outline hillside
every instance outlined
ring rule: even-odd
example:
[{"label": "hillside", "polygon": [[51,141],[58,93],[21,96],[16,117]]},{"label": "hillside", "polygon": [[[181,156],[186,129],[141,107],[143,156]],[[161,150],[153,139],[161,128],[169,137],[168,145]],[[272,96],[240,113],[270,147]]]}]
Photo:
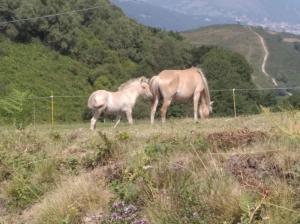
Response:
[{"label": "hillside", "polygon": [[[67,55],[89,66],[94,72],[89,75],[89,81],[92,86],[96,83],[100,75],[108,79],[109,83],[114,87],[129,78],[140,75],[148,75],[161,70],[163,66],[183,66],[186,62],[187,53],[185,55],[186,45],[182,44],[181,37],[174,33],[165,32],[158,29],[150,28],[145,27],[126,17],[120,9],[113,5],[107,0],[90,0],[85,2],[78,0],[62,3],[58,1],[49,2],[41,0],[37,1],[32,0],[27,2],[17,1],[13,4],[8,3],[1,7],[0,21],[2,21],[1,29],[4,36],[15,42],[27,44],[37,39],[47,46],[63,55]],[[22,21],[23,18],[32,17],[42,15],[50,15],[54,13],[61,13],[61,16],[51,16],[39,19],[34,19]],[[66,13],[76,9],[80,11],[74,13]],[[21,20],[20,22],[8,23],[13,20]],[[177,49],[176,53],[172,49]],[[102,77],[99,82],[105,78]]]},{"label": "hillside", "polygon": [[[23,118],[31,118],[37,122],[50,122],[52,114],[50,108],[50,95],[52,91],[56,97],[54,101],[54,118],[56,122],[75,121],[90,118],[90,112],[86,107],[86,99],[89,93],[96,89],[107,89],[113,91],[123,82],[138,76],[145,76],[150,77],[165,69],[181,69],[193,66],[201,66],[205,70],[211,89],[237,88],[254,88],[253,83],[250,78],[252,69],[244,58],[228,50],[214,47],[195,48],[178,33],[164,31],[156,28],[146,27],[130,19],[117,7],[106,0],[92,0],[88,1],[74,0],[71,4],[68,0],[62,4],[58,1],[49,2],[40,0],[31,0],[27,2],[17,1],[13,4],[8,2],[0,8],[1,34],[0,56],[4,59],[0,63],[0,80],[2,80],[0,91],[0,97],[9,97],[15,88],[20,91],[28,90],[33,96],[49,97],[27,103],[19,103],[21,107],[26,105],[27,114],[22,114]],[[258,104],[265,104],[257,93],[241,93],[238,98],[239,104],[239,114],[257,113],[259,109]],[[216,101],[214,109],[216,115],[227,115],[232,114],[232,97],[230,92],[223,94],[218,93],[211,94]],[[169,112],[173,116],[185,116],[191,112],[190,107],[183,105],[173,105]],[[148,117],[149,109],[149,102],[137,105],[135,112],[135,117],[140,118]],[[6,108],[7,102],[1,100],[0,111],[1,117],[13,121],[13,113]],[[51,14],[60,12],[60,16],[48,16],[43,18],[23,20],[34,16]],[[73,9],[81,10],[75,13]],[[226,76],[226,81],[221,80]],[[13,104],[17,99],[12,99]],[[92,10],[89,6],[95,6]]]},{"label": "hillside", "polygon": [[[297,50],[295,46],[295,42],[299,37],[291,34],[268,32],[264,30],[256,28],[249,29],[248,27],[237,25],[225,25],[223,26],[212,26],[192,31],[184,32],[183,36],[190,40],[194,44],[198,46],[205,45],[215,45],[224,47],[245,56],[254,69],[254,73],[252,75],[252,79],[258,87],[274,87],[274,84],[271,78],[263,74],[262,69],[262,65],[265,52],[261,42],[255,31],[263,37],[265,41],[270,54],[266,66],[266,71],[278,82],[279,86],[296,86],[300,84],[300,79],[299,75],[300,70],[300,66],[298,62],[300,59],[300,51]],[[288,40],[295,40],[293,41],[288,42]]]},{"label": "hillside", "polygon": [[[39,41],[27,44],[17,43],[8,40],[4,40],[0,42],[1,57],[0,55],[0,96],[4,96],[9,95],[12,89],[16,89],[20,91],[29,91],[33,97],[46,97],[51,95],[52,93],[57,96],[83,96],[73,101],[62,99],[57,99],[55,103],[57,108],[55,118],[64,121],[77,120],[81,120],[82,114],[82,110],[86,104],[86,99],[92,88],[88,82],[88,76],[92,70],[86,65],[67,56],[64,56],[46,47]],[[50,99],[45,99],[29,100],[27,103],[33,106],[35,103],[35,114],[37,122],[45,121],[50,122]]]},{"label": "hillside", "polygon": [[132,126],[122,123],[115,130],[110,122],[99,124],[97,132],[89,132],[87,124],[56,126],[54,130],[42,125],[22,131],[6,128],[0,129],[0,224],[15,224],[94,224],[98,223],[113,224],[136,223],[152,224],[175,223],[235,223],[280,224],[284,223],[295,224],[299,223],[300,178],[299,131],[299,113],[284,113],[274,114],[267,113],[256,116],[233,118],[211,119],[195,124],[192,119],[169,119],[165,125],[157,124],[151,126],[148,121],[141,121]]},{"label": "hillside", "polygon": [[[56,109],[55,118],[60,121],[79,120],[86,115],[86,97],[94,89],[107,89],[114,90],[123,82],[131,78],[145,75],[149,77],[167,67],[179,68],[185,66],[189,60],[190,54],[187,50],[189,46],[184,43],[179,35],[152,28],[145,27],[126,17],[121,10],[106,0],[96,0],[84,1],[76,0],[71,2],[31,0],[26,2],[22,1],[6,2],[0,6],[0,40],[0,81],[0,97],[8,96],[13,89],[18,89],[22,91],[29,90],[32,95],[46,97],[53,91],[55,96],[83,96],[83,98],[58,98],[55,103]],[[36,113],[39,120],[45,120],[49,121],[50,105],[47,99],[37,103]],[[75,9],[81,10],[77,13],[65,14],[36,19],[26,20],[21,19],[64,12],[69,12]],[[82,10],[91,8],[91,6],[98,6],[90,10]],[[21,20],[17,22],[8,23],[13,20]]]}]

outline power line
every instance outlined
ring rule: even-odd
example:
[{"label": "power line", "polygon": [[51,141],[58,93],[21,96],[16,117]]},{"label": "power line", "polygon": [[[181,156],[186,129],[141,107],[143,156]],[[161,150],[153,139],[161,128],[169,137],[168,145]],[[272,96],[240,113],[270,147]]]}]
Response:
[{"label": "power line", "polygon": [[49,18],[57,16],[72,14],[80,12],[88,11],[98,9],[102,6],[96,6],[88,8],[87,8],[70,11],[67,11],[59,13],[46,15],[43,16],[33,17],[21,19],[12,20],[4,22],[1,22],[0,25],[6,25],[10,23],[24,22],[25,21],[34,20],[38,19]]}]

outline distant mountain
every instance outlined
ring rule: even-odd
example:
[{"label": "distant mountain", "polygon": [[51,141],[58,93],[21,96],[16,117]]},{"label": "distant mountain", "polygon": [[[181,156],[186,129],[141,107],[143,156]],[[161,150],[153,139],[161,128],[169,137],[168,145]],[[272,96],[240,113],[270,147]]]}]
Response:
[{"label": "distant mountain", "polygon": [[[191,43],[197,46],[208,45],[217,45],[231,50],[244,56],[254,69],[252,76],[253,82],[259,87],[274,87],[274,80],[281,87],[289,87],[300,86],[300,63],[300,36],[284,33],[269,32],[259,28],[234,25],[216,25],[181,33],[184,37],[191,41]],[[269,52],[269,56],[266,65],[266,70],[270,76],[266,76],[262,71],[262,65],[265,54],[261,41],[256,33],[263,37]]]},{"label": "distant mountain", "polygon": [[230,18],[226,18],[221,16],[213,20],[204,15],[194,15],[176,11],[168,8],[153,4],[141,1],[133,1],[115,0],[111,1],[124,10],[127,15],[128,16],[145,25],[169,30],[180,31],[194,29],[200,26],[206,26],[215,24],[230,23],[234,22],[234,20]]},{"label": "distant mountain", "polygon": [[213,24],[240,23],[254,25],[259,25],[264,27],[268,27],[274,30],[283,31],[283,30],[295,33],[300,33],[300,1],[296,0],[275,1],[273,0],[252,0],[250,1],[240,0],[166,0],[162,1],[158,0],[111,0],[116,4],[122,8],[126,13],[129,16],[144,24],[180,31]]}]

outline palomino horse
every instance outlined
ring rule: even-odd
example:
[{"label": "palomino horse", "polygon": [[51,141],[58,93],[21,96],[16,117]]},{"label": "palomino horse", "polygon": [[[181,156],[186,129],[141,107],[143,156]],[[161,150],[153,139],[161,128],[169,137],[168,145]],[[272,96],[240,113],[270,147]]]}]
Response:
[{"label": "palomino horse", "polygon": [[151,112],[151,122],[153,125],[156,111],[160,95],[163,99],[163,104],[161,110],[161,117],[163,124],[166,119],[166,113],[168,108],[173,100],[182,101],[193,99],[194,107],[194,119],[197,123],[198,117],[198,104],[199,106],[199,113],[201,118],[207,118],[212,111],[212,103],[210,97],[208,86],[206,78],[200,68],[193,67],[185,70],[165,70],[156,76],[152,77],[150,81],[150,87],[153,97]]},{"label": "palomino horse", "polygon": [[88,100],[88,107],[93,110],[94,114],[91,120],[91,130],[94,130],[96,126],[96,123],[102,112],[106,112],[110,113],[117,114],[117,122],[115,126],[116,127],[120,121],[121,117],[120,113],[125,113],[127,117],[129,124],[133,124],[132,114],[132,110],[136,102],[137,98],[141,95],[145,97],[152,97],[148,81],[149,80],[144,77],[134,79],[130,80],[123,84],[119,87],[117,92],[111,92],[104,90],[100,90],[93,92],[90,96]]}]

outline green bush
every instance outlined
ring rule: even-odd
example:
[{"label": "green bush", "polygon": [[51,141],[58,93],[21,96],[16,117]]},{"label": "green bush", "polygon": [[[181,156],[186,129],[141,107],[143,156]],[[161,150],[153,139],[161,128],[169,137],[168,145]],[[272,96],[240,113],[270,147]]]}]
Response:
[{"label": "green bush", "polygon": [[3,117],[4,117],[10,122],[12,122],[17,129],[23,129],[27,126],[29,125],[32,120],[32,109],[30,101],[30,93],[27,91],[23,92],[15,89],[10,93],[10,95],[2,99],[0,99],[0,111]]},{"label": "green bush", "polygon": [[94,141],[90,143],[89,142],[88,148],[92,151],[90,152],[89,152],[83,157],[81,162],[84,167],[88,169],[89,168],[93,169],[94,168],[99,165],[103,165],[107,163],[109,159],[113,155],[114,151],[113,151],[115,146],[112,141],[108,138],[106,134],[101,132],[98,132],[98,133],[100,137],[100,141]]}]

